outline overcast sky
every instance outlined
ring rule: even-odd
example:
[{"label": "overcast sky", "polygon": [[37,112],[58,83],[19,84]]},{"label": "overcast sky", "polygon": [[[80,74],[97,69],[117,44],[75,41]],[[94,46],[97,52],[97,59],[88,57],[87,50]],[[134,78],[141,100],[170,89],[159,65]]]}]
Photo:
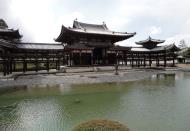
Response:
[{"label": "overcast sky", "polygon": [[54,42],[54,38],[56,38],[59,34],[61,29],[61,25],[69,26],[71,27],[74,19],[78,18],[78,21],[89,23],[100,24],[104,21],[107,25],[109,29],[114,31],[129,32],[137,32],[136,36],[120,43],[120,45],[124,45],[129,46],[134,45],[135,41],[143,40],[150,36],[153,38],[166,40],[166,43],[174,43],[178,44],[181,39],[185,39],[186,43],[190,43],[190,0],[0,0],[0,18],[4,19],[8,24],[10,28],[19,29],[23,37],[23,41],[28,42]]}]

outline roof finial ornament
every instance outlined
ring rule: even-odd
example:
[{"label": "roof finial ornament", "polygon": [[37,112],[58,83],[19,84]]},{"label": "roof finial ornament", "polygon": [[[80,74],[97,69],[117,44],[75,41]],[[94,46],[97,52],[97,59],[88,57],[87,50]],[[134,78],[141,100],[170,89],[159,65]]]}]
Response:
[{"label": "roof finial ornament", "polygon": [[105,22],[103,20],[103,25],[105,25]]},{"label": "roof finial ornament", "polygon": [[75,21],[78,21],[77,17],[76,19],[75,17]]},{"label": "roof finial ornament", "polygon": [[149,40],[151,40],[151,37],[149,35]]}]

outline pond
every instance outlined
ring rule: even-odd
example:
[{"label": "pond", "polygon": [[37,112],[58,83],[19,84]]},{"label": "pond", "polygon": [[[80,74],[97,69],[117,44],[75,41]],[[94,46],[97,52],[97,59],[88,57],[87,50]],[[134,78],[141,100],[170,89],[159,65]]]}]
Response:
[{"label": "pond", "polygon": [[117,121],[129,127],[133,131],[189,131],[190,127],[190,85],[190,73],[177,72],[176,75],[166,75],[162,74],[157,76],[153,76],[148,79],[138,81],[122,83],[85,84],[81,85],[35,85],[31,86],[15,87],[11,89],[1,90],[0,93],[0,130],[3,131],[70,131],[75,126],[84,121],[95,119],[107,119]]}]

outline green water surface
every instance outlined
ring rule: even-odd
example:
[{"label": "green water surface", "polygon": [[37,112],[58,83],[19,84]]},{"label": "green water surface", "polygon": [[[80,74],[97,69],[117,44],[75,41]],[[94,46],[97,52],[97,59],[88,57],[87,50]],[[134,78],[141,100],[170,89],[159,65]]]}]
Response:
[{"label": "green water surface", "polygon": [[164,75],[154,76],[148,79],[133,82],[121,83],[111,83],[83,85],[57,85],[53,86],[47,85],[16,87],[10,90],[0,90],[0,131],[69,131],[78,124],[85,121],[95,119],[107,119],[121,122],[123,124],[128,126],[133,131],[190,131],[190,74],[179,72],[175,75],[163,76]]}]

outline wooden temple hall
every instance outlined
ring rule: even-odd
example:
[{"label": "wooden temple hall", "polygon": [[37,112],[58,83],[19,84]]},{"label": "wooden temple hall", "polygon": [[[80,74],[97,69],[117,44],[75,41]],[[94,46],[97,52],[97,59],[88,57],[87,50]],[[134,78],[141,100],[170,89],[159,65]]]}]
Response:
[{"label": "wooden temple hall", "polygon": [[114,44],[117,42],[122,41],[132,37],[137,33],[117,32],[109,30],[105,23],[100,25],[83,23],[76,20],[73,23],[73,27],[68,27],[62,26],[60,35],[54,40],[58,43],[25,43],[21,41],[22,36],[20,34],[18,30],[14,30],[9,28],[4,20],[0,19],[0,71],[5,75],[9,74],[16,71],[21,71],[25,72],[31,70],[37,71],[40,70],[46,70],[55,69],[59,70],[61,65],[74,66],[99,66],[104,65],[104,66],[117,64],[129,66],[134,67],[140,67],[163,66],[174,66],[176,57],[176,53],[180,49],[173,44],[164,46],[159,46],[159,44],[164,43],[164,40],[157,40],[150,37],[148,39],[141,41],[135,43],[142,46],[138,47],[130,47],[118,46]]}]

